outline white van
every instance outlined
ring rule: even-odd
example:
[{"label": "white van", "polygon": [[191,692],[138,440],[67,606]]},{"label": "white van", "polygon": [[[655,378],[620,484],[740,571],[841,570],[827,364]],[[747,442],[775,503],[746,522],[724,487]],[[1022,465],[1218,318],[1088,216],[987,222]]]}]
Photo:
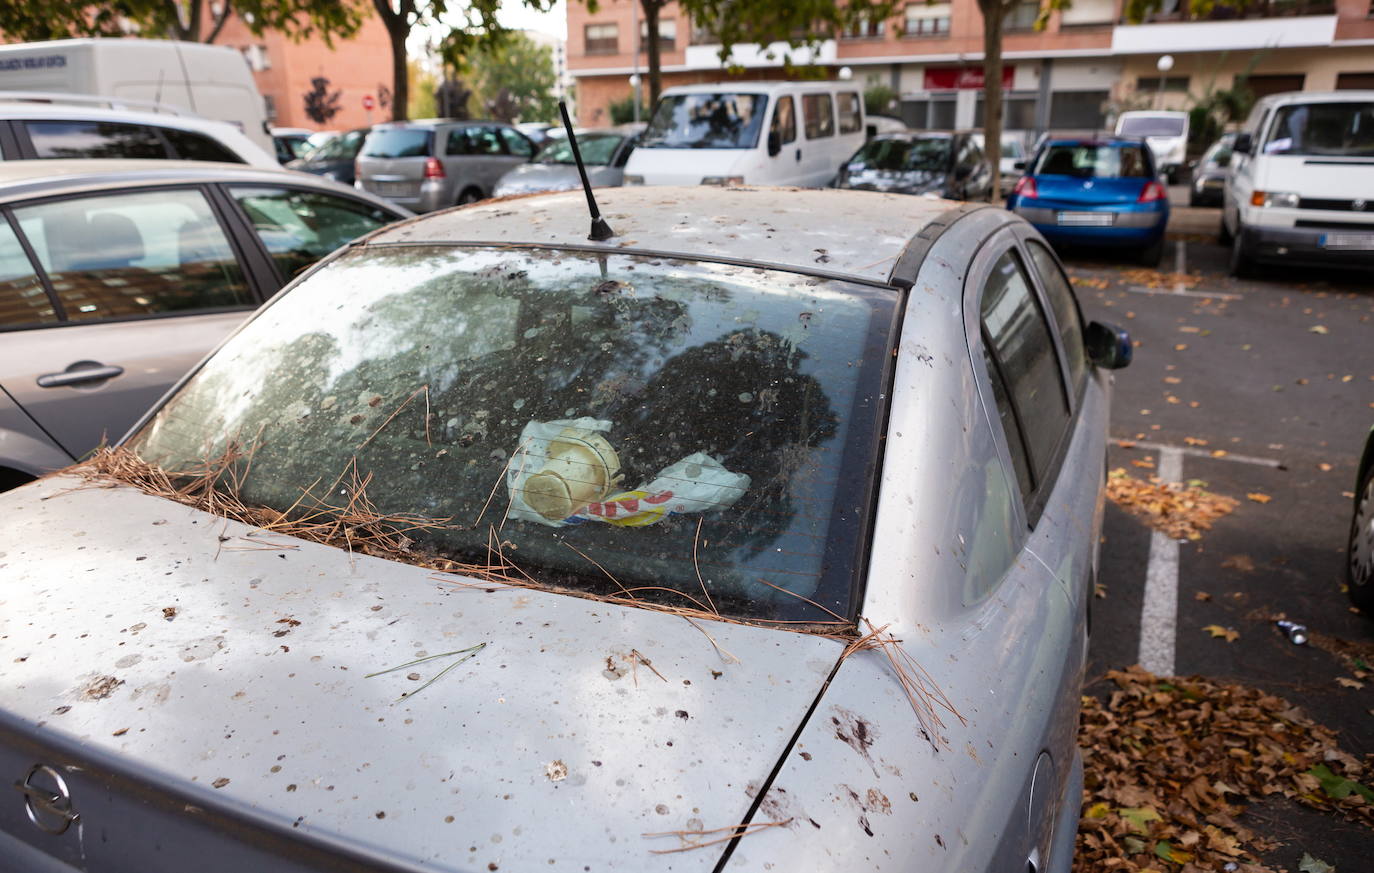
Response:
[{"label": "white van", "polygon": [[1224,191],[1221,237],[1232,246],[1231,273],[1246,276],[1262,261],[1275,260],[1327,263],[1374,264],[1374,90],[1329,92],[1289,92],[1259,99],[1232,147],[1233,156]]},{"label": "white van", "polygon": [[647,126],[625,169],[624,184],[668,185],[737,184],[818,187],[829,185],[844,162],[864,143],[866,136],[861,87],[849,82],[731,82],[673,87],[663,91]]},{"label": "white van", "polygon": [[176,107],[206,118],[231,123],[269,153],[274,147],[266,128],[264,103],[243,56],[233,48],[188,42],[123,38],[92,38],[6,45],[0,46],[0,92],[46,92],[95,95],[138,102],[153,102]]},{"label": "white van", "polygon": [[1151,149],[1156,165],[1167,177],[1171,185],[1177,182],[1180,170],[1186,160],[1186,153],[1189,130],[1189,113],[1178,111],[1126,111],[1118,118],[1115,129],[1117,135],[1143,138]]}]

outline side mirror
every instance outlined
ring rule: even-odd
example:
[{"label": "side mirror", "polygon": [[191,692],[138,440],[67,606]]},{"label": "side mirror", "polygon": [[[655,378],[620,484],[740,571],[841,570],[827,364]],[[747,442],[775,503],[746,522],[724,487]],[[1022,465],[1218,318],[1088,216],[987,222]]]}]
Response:
[{"label": "side mirror", "polygon": [[770,131],[767,144],[769,157],[774,157],[781,153],[781,140],[779,131]]},{"label": "side mirror", "polygon": [[1112,324],[1094,321],[1089,324],[1084,333],[1085,346],[1089,358],[1095,366],[1106,369],[1118,369],[1126,367],[1131,362],[1133,355],[1133,346],[1128,332],[1124,329]]},{"label": "side mirror", "polygon": [[1026,169],[1027,163],[1025,160],[1019,160],[1014,162],[1013,168],[1017,170],[1022,170],[1022,171]]},{"label": "side mirror", "polygon": [[1231,150],[1235,153],[1246,154],[1251,154],[1253,150],[1253,139],[1251,134],[1247,132],[1238,134]]}]

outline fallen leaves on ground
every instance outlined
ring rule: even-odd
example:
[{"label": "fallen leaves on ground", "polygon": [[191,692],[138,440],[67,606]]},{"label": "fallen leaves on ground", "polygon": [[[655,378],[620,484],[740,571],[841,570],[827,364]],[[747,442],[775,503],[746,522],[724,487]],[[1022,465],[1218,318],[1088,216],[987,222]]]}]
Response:
[{"label": "fallen leaves on ground", "polygon": [[1189,289],[1196,287],[1202,280],[1201,276],[1184,273],[1166,272],[1149,269],[1130,269],[1122,272],[1121,279],[1127,284],[1144,286],[1150,288],[1172,288],[1179,285]]},{"label": "fallen leaves on ground", "polygon": [[1240,873],[1274,873],[1255,853],[1275,847],[1239,822],[1248,803],[1275,794],[1374,828],[1374,766],[1339,749],[1334,731],[1314,722],[1289,701],[1254,688],[1193,677],[1162,680],[1138,667],[1106,675],[1115,686],[1106,698],[1084,697],[1080,736],[1086,766],[1085,789],[1074,867],[1076,873],[1105,870],[1123,873],[1198,873],[1232,868]]},{"label": "fallen leaves on ground", "polygon": [[1233,642],[1240,637],[1239,632],[1231,628],[1228,628],[1213,624],[1201,628],[1207,632],[1214,638],[1222,638],[1229,643]]},{"label": "fallen leaves on ground", "polygon": [[1235,569],[1244,572],[1254,572],[1256,567],[1252,558],[1245,554],[1235,554],[1226,558],[1221,564],[1221,568]]},{"label": "fallen leaves on ground", "polygon": [[1308,853],[1304,853],[1298,869],[1300,873],[1336,873],[1336,868],[1318,859],[1314,858]]},{"label": "fallen leaves on ground", "polygon": [[1266,504],[1272,500],[1272,496],[1262,493],[1256,492],[1247,493],[1247,498],[1255,503]]},{"label": "fallen leaves on ground", "polygon": [[1115,503],[1153,528],[1173,538],[1195,540],[1200,539],[1203,531],[1210,529],[1213,521],[1230,513],[1237,504],[1236,500],[1181,483],[1166,483],[1153,476],[1149,481],[1132,478],[1122,467],[1110,472],[1107,483],[1107,495]]}]

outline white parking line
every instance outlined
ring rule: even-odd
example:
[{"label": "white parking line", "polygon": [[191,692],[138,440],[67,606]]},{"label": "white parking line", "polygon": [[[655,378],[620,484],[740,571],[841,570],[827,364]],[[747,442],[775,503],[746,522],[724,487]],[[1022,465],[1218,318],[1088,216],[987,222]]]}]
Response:
[{"label": "white parking line", "polygon": [[[1178,603],[1179,544],[1161,531],[1152,531],[1141,619],[1138,662],[1142,667],[1158,676],[1174,675]],[[1175,447],[1161,446],[1157,449],[1159,455],[1158,472],[1161,479],[1170,482],[1182,481],[1182,451]]]},{"label": "white parking line", "polygon": [[1206,299],[1233,300],[1243,299],[1243,295],[1217,292],[1203,292],[1184,290],[1178,290],[1182,286],[1176,285],[1175,289],[1151,288],[1144,286],[1128,286],[1125,290],[1132,293],[1168,296],[1181,296]]},{"label": "white parking line", "polygon": [[[1186,273],[1186,261],[1185,256],[1186,246],[1186,242],[1182,240],[1177,240],[1175,247],[1175,276],[1180,277]],[[1176,279],[1173,289],[1175,293],[1180,293],[1186,290],[1183,285],[1181,279]]]},{"label": "white parking line", "polygon": [[[1192,447],[1174,446],[1146,441],[1114,438],[1109,440],[1119,447],[1139,449],[1158,452],[1171,451],[1179,454],[1267,467],[1277,469],[1283,466],[1281,460],[1225,452],[1219,456],[1213,451]],[[1166,481],[1181,481],[1176,479],[1167,479],[1161,472],[1160,477]]]}]

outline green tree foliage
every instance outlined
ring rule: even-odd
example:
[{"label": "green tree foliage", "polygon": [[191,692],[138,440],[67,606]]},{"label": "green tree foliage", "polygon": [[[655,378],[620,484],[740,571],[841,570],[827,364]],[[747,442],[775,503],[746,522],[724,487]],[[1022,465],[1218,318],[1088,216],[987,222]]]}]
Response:
[{"label": "green tree foliage", "polygon": [[437,116],[435,91],[439,84],[439,79],[434,73],[427,70],[418,60],[412,59],[407,64],[410,101],[408,108],[408,116],[412,118],[428,118]]},{"label": "green tree foliage", "polygon": [[465,80],[473,88],[474,110],[480,115],[510,122],[515,117],[522,121],[555,121],[558,117],[557,101],[554,96],[556,81],[551,47],[537,43],[523,32],[516,31],[506,35],[499,41],[481,46],[469,56],[465,72]]},{"label": "green tree foliage", "polygon": [[255,35],[276,30],[298,39],[319,35],[329,45],[334,38],[350,38],[362,24],[364,8],[359,0],[216,0],[107,0],[93,3],[71,2],[67,0],[21,0],[17,2],[0,2],[0,31],[15,41],[37,41],[74,37],[119,36],[137,35],[213,43],[230,17],[237,15]]},{"label": "green tree foliage", "polygon": [[[609,104],[608,109],[611,124],[616,125],[630,123],[635,120],[634,107],[634,97],[632,93],[621,100],[613,101]],[[641,101],[639,120],[648,120],[649,107]]]},{"label": "green tree foliage", "polygon": [[863,94],[866,115],[874,115],[895,116],[898,110],[899,98],[898,92],[889,86],[878,81],[878,76],[870,77]]}]

